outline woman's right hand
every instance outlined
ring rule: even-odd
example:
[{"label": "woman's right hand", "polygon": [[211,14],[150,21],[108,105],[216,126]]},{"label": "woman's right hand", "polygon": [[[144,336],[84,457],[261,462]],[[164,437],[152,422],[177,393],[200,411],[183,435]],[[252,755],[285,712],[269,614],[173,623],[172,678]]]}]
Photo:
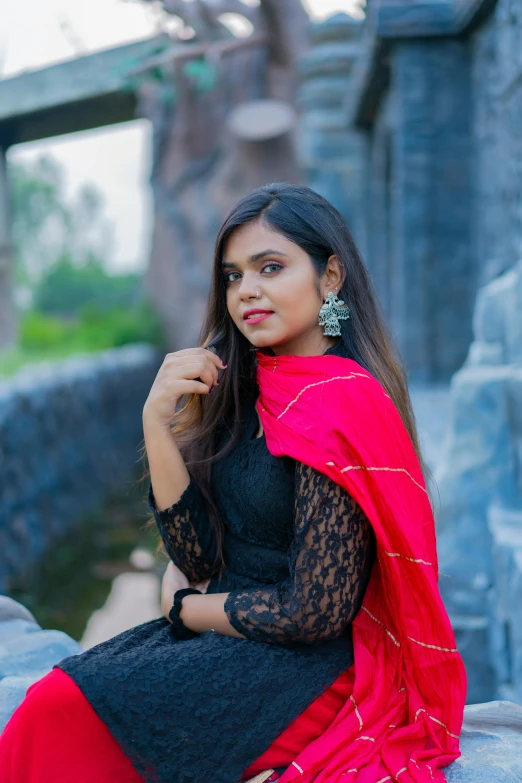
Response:
[{"label": "woman's right hand", "polygon": [[192,393],[207,394],[219,383],[218,372],[226,367],[215,353],[202,347],[181,350],[167,354],[156,376],[143,409],[143,417],[165,425],[169,425],[174,415],[177,403],[182,395]]}]

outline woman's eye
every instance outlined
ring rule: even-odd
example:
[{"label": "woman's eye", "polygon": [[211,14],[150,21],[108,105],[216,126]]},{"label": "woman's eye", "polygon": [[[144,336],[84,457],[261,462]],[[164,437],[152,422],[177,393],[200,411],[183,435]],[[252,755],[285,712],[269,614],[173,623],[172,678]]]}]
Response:
[{"label": "woman's eye", "polygon": [[[272,267],[277,270],[282,268],[282,265],[276,262],[267,264],[263,267],[261,271],[263,272]],[[230,276],[240,274],[236,272],[230,272],[225,275],[225,283],[231,283],[237,281],[231,278]]]}]

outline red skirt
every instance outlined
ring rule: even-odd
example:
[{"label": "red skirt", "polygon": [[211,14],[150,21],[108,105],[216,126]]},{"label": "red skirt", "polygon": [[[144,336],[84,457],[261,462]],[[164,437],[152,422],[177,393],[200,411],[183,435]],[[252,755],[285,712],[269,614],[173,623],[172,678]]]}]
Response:
[{"label": "red skirt", "polygon": [[[4,783],[144,783],[142,779],[73,680],[60,669],[56,668],[29,688],[24,700],[15,711],[0,737],[0,780]],[[351,693],[353,678],[353,666],[344,672],[334,683],[309,705],[244,773],[241,779],[247,779],[266,769],[288,766],[303,749],[326,729]]]}]

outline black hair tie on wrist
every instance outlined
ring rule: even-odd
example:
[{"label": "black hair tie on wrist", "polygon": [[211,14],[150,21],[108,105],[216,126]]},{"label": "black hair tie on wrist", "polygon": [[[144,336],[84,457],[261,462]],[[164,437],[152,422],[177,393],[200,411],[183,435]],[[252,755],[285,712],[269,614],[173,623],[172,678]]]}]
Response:
[{"label": "black hair tie on wrist", "polygon": [[202,594],[202,591],[189,587],[177,590],[174,594],[173,599],[173,605],[169,612],[169,616],[176,638],[184,640],[198,637],[200,634],[194,631],[185,626],[180,616],[182,601],[185,596],[191,594]]}]

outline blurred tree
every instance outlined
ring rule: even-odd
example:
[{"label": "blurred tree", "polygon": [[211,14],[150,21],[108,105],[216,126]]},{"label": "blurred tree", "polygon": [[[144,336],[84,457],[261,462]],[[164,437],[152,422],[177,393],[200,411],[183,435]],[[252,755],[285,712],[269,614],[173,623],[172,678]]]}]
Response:
[{"label": "blurred tree", "polygon": [[65,180],[62,166],[48,154],[33,161],[10,163],[11,199],[13,218],[12,227],[15,250],[15,280],[18,285],[32,289],[49,268],[60,259],[68,258],[73,265],[81,266],[95,259],[106,263],[112,242],[112,225],[103,215],[104,202],[103,195],[95,186],[88,184],[82,186],[72,199],[68,199],[65,189]]},{"label": "blurred tree", "polygon": [[91,256],[83,266],[74,265],[69,255],[62,255],[42,277],[34,289],[33,305],[34,309],[44,313],[74,318],[85,305],[95,306],[101,313],[117,308],[135,308],[141,300],[142,275],[136,273],[116,275],[108,273],[98,259]]},{"label": "blurred tree", "polygon": [[[145,280],[146,289],[161,315],[173,350],[195,344],[207,301],[213,241],[220,223],[229,206],[251,189],[274,179],[299,180],[300,174],[291,133],[279,144],[276,138],[267,157],[266,148],[273,138],[269,134],[248,140],[232,131],[229,122],[234,110],[240,106],[264,99],[283,101],[290,106],[295,105],[295,92],[298,80],[297,61],[309,46],[309,18],[300,0],[262,0],[257,4],[248,0],[139,0],[152,3],[161,12],[165,30],[188,45],[158,55],[152,62],[136,63],[128,87],[139,96],[139,114],[150,120],[153,131],[153,158],[151,184],[155,205],[155,218],[151,256]],[[244,21],[243,30],[250,30],[250,36],[236,37],[226,22],[230,14]],[[247,156],[249,166],[240,164]]]}]

